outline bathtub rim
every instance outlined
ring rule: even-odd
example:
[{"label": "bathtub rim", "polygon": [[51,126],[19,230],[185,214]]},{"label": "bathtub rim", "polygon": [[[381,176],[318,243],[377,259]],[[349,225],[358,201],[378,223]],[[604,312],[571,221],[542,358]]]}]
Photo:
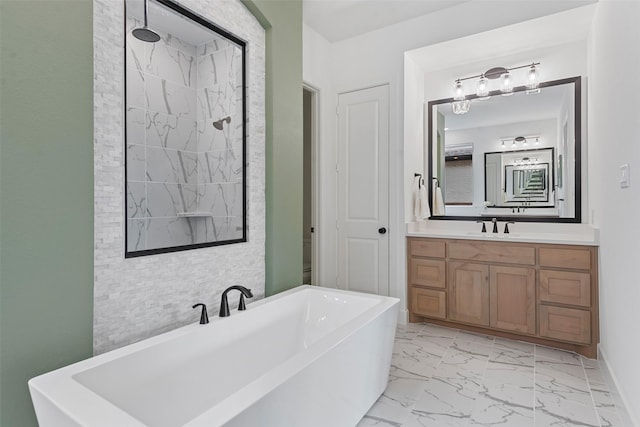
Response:
[{"label": "bathtub rim", "polygon": [[[33,401],[44,399],[57,410],[80,425],[89,425],[93,427],[118,425],[136,427],[147,426],[134,416],[74,379],[75,375],[131,354],[175,339],[193,332],[228,320],[228,318],[210,317],[210,325],[189,324],[161,334],[74,363],[40,375],[30,379],[28,385]],[[249,304],[246,313],[234,313],[236,316],[249,313],[260,306],[279,300],[293,294],[310,290],[314,292],[340,294],[375,299],[379,301],[349,321],[281,364],[267,371],[239,390],[231,394],[211,408],[189,420],[184,426],[197,425],[201,420],[213,418],[223,424],[234,418],[238,413],[269,393],[272,389],[283,383],[317,359],[386,311],[399,306],[399,299],[392,297],[382,296],[309,285],[301,285],[294,288]],[[398,316],[394,313],[394,324]],[[72,412],[67,408],[73,408]]]}]

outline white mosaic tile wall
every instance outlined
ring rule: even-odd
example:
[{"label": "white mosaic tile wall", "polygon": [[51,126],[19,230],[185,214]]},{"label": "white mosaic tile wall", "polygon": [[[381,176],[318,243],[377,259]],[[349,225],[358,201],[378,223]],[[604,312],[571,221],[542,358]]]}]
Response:
[{"label": "white mosaic tile wall", "polygon": [[[94,0],[94,241],[94,353],[98,354],[199,320],[199,313],[190,308],[196,302],[206,303],[212,316],[217,313],[221,292],[230,285],[241,284],[252,289],[256,299],[264,297],[265,245],[265,120],[264,116],[265,68],[265,37],[263,29],[251,13],[237,0],[181,0],[182,5],[247,41],[248,73],[248,141],[247,145],[248,239],[246,243],[136,258],[125,259],[124,124],[124,6],[122,0]],[[232,295],[230,302],[233,308],[237,297]]]}]

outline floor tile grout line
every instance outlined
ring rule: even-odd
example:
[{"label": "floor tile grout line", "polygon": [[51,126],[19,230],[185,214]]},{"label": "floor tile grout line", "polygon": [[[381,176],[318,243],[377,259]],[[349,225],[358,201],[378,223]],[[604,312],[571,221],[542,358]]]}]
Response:
[{"label": "floor tile grout line", "polygon": [[596,414],[598,426],[602,427],[602,422],[599,414],[597,408],[595,401],[595,398],[592,391],[591,384],[588,377],[586,373],[586,371],[582,357],[580,357],[580,365],[582,368],[583,375],[587,384],[587,386],[589,390],[589,395],[590,395],[594,410]]},{"label": "floor tile grout line", "polygon": [[[587,387],[588,385],[590,395],[596,415],[598,419],[599,426],[602,427],[602,421],[599,409],[595,401],[595,397],[592,388],[592,384],[586,372],[586,369],[584,365],[584,361],[581,356],[581,363],[583,370],[584,376],[587,382]],[[614,414],[619,418],[618,410],[617,406],[614,401],[613,404]],[[599,361],[597,361],[598,366],[597,368],[600,372],[601,366]],[[607,391],[611,398],[611,393],[608,389],[609,387],[605,384],[603,384],[607,386]]]}]

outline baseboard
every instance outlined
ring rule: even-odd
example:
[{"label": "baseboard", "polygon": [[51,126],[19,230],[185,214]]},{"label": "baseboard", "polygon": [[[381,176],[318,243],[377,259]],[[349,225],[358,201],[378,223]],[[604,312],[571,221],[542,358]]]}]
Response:
[{"label": "baseboard", "polygon": [[616,406],[623,405],[624,413],[618,412],[624,425],[629,425],[635,427],[640,427],[640,424],[635,415],[628,409],[632,407],[622,390],[620,386],[617,378],[608,361],[608,359],[601,343],[598,347],[599,358],[603,363],[606,369],[605,378],[610,388],[616,388],[619,399],[615,399]]},{"label": "baseboard", "polygon": [[400,309],[398,312],[398,318],[397,323],[399,324],[406,325],[408,320],[408,310],[406,309]]}]

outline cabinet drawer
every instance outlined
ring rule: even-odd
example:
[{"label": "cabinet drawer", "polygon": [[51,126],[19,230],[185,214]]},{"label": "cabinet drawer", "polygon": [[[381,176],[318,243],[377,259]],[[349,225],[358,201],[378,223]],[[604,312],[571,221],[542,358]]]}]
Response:
[{"label": "cabinet drawer", "polygon": [[412,313],[417,315],[436,318],[445,319],[446,317],[446,294],[444,291],[440,291],[411,287],[411,309]]},{"label": "cabinet drawer", "polygon": [[465,242],[455,241],[449,243],[449,258],[478,261],[520,264],[527,265],[535,265],[535,247],[524,246],[499,243],[472,241]]},{"label": "cabinet drawer", "polygon": [[416,285],[440,288],[445,288],[446,284],[446,276],[445,261],[420,258],[411,258],[410,262],[411,266],[411,284]]},{"label": "cabinet drawer", "polygon": [[587,270],[591,270],[591,250],[588,248],[566,248],[544,247],[539,247],[539,262],[541,267],[551,267]]},{"label": "cabinet drawer", "polygon": [[550,306],[544,305],[540,305],[540,336],[543,337],[585,344],[591,344],[591,313],[587,310]]},{"label": "cabinet drawer", "polygon": [[438,240],[423,239],[417,238],[419,239],[409,239],[409,256],[420,256],[424,257],[445,258],[445,242]]},{"label": "cabinet drawer", "polygon": [[545,270],[540,270],[540,299],[541,301],[590,307],[591,303],[591,275],[588,273],[561,271]]}]

